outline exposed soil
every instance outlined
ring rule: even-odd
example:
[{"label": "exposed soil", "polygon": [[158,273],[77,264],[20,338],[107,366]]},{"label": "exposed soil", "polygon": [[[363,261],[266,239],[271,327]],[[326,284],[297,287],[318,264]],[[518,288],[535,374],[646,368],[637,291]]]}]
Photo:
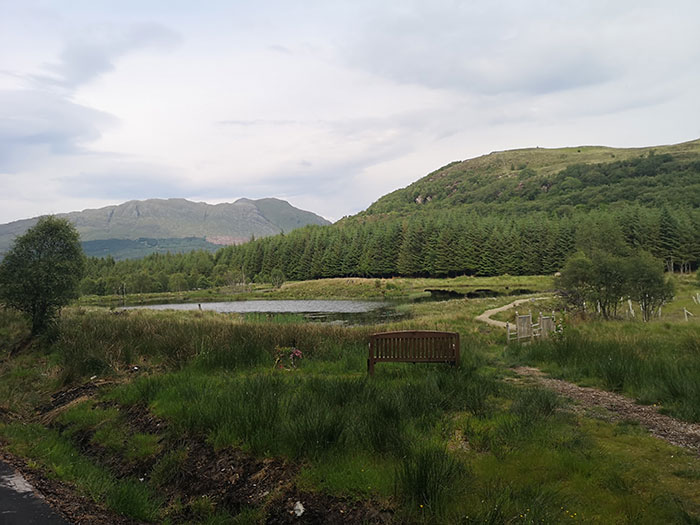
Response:
[{"label": "exposed soil", "polygon": [[613,421],[631,420],[636,421],[654,436],[675,445],[689,450],[696,454],[700,455],[700,424],[688,423],[660,413],[656,407],[647,405],[641,405],[622,395],[615,393],[587,387],[582,387],[569,382],[548,377],[537,368],[522,366],[513,370],[522,377],[526,377],[551,390],[577,401],[579,405],[574,405],[574,410],[583,411],[587,408],[596,407],[605,409],[606,419]]},{"label": "exposed soil", "polygon": [[[269,524],[296,523],[326,524],[343,523],[367,523],[384,524],[393,522],[393,511],[374,501],[358,501],[298,490],[294,481],[301,467],[279,458],[259,459],[239,449],[214,450],[202,437],[175,437],[168,427],[167,422],[152,415],[147,407],[139,404],[127,407],[111,402],[96,403],[97,408],[115,407],[124,412],[123,420],[128,433],[143,433],[159,435],[164,450],[156,456],[140,461],[130,461],[122,455],[93,442],[94,431],[76,431],[71,438],[83,455],[109,469],[116,478],[135,477],[147,480],[154,464],[166,454],[176,449],[183,450],[183,460],[170,480],[157,489],[167,502],[180,502],[185,504],[177,515],[168,515],[174,523],[190,522],[194,517],[186,504],[204,496],[218,508],[227,510],[234,515],[246,508],[263,508]],[[132,524],[137,522],[116,515],[89,499],[80,495],[68,484],[47,478],[40,472],[29,468],[23,459],[0,452],[0,457],[18,469],[26,478],[67,521],[78,524]],[[56,422],[56,417],[72,406],[93,397],[108,381],[87,383],[52,394],[51,402],[38,410],[38,420],[61,431],[64,426]],[[3,419],[10,419],[10,414],[4,414]]]},{"label": "exposed soil", "polygon": [[98,390],[102,387],[109,384],[114,384],[114,381],[103,381],[90,382],[63,390],[57,392],[51,395],[51,400],[48,404],[38,407],[37,412],[43,416],[52,412],[57,412],[58,410],[76,402],[80,402],[95,395]]},{"label": "exposed soil", "polygon": [[[184,446],[187,452],[185,461],[172,483],[162,489],[169,500],[190,501],[204,496],[234,514],[246,508],[264,508],[267,516],[266,523],[273,524],[300,523],[310,524],[357,523],[392,523],[393,512],[372,501],[354,502],[348,499],[335,497],[322,494],[299,491],[294,481],[300,467],[278,458],[258,459],[238,449],[227,449],[216,451],[209,445],[201,441],[191,441]],[[295,505],[300,508],[297,502],[304,508],[300,516],[295,513]],[[189,516],[183,515],[176,517],[185,521]]]},{"label": "exposed soil", "polygon": [[299,469],[279,459],[257,459],[241,450],[227,449],[216,451],[209,445],[199,440],[185,444],[186,458],[173,484],[163,488],[172,497],[179,497],[188,500],[205,495],[234,513],[246,507],[259,507],[268,499],[288,489]]},{"label": "exposed soil", "polygon": [[[388,524],[393,522],[394,518],[393,510],[375,504],[371,505],[367,502],[359,502],[316,493],[300,492],[295,489],[287,493],[283,497],[276,500],[271,507],[266,523],[272,525],[294,524],[298,523],[311,524]],[[303,508],[303,512],[299,517],[295,512],[295,508],[299,510]]]}]

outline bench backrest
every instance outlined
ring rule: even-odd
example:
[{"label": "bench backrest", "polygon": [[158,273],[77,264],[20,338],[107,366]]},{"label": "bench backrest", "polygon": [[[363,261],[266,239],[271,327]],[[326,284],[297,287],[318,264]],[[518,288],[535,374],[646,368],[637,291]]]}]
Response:
[{"label": "bench backrest", "polygon": [[424,331],[416,330],[412,331],[403,331],[378,333],[370,335],[369,354],[369,360],[377,362],[383,361],[430,362],[450,362],[459,363],[459,353],[460,347],[459,334],[454,332]]}]

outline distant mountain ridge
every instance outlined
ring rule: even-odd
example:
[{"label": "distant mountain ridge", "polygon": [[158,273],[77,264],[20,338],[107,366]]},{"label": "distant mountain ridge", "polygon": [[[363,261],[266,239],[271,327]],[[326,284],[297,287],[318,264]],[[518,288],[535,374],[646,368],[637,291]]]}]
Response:
[{"label": "distant mountain ridge", "polygon": [[[68,219],[75,225],[84,243],[94,241],[152,239],[197,239],[211,245],[243,243],[253,237],[259,238],[286,232],[311,224],[326,225],[331,222],[313,213],[296,208],[284,200],[273,198],[265,198],[260,200],[240,199],[232,203],[211,204],[180,199],[154,199],[129,201],[122,204],[56,215]],[[38,217],[0,225],[0,254],[6,252],[14,238],[23,233],[37,222]],[[104,251],[110,244],[101,243],[102,255],[108,255]],[[144,243],[146,248],[157,243]],[[142,254],[152,253],[147,250]]]}]

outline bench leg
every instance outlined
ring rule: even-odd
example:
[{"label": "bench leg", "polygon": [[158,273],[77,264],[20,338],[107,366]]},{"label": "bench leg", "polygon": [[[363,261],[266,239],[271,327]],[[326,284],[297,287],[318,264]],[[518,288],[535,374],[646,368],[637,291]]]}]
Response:
[{"label": "bench leg", "polygon": [[370,359],[367,360],[367,364],[368,374],[371,376],[375,375],[374,374],[374,361]]}]

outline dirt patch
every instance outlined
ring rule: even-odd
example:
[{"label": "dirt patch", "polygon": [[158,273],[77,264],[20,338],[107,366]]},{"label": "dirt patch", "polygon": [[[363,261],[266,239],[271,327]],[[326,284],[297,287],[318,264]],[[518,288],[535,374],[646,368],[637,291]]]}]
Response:
[{"label": "dirt patch", "polygon": [[[141,404],[137,404],[127,407],[125,419],[132,433],[135,432],[150,434],[162,434],[167,427],[167,422],[155,416],[149,411],[147,407]],[[121,405],[115,404],[113,405],[118,407]]]},{"label": "dirt patch", "polygon": [[234,514],[244,508],[261,506],[269,498],[282,493],[291,483],[299,469],[279,459],[268,458],[259,460],[240,450],[234,449],[227,449],[216,451],[209,445],[201,441],[191,441],[185,444],[186,457],[173,482],[162,488],[170,499],[181,498],[185,501],[204,496],[224,507]]},{"label": "dirt patch", "polygon": [[[170,501],[192,501],[198,498],[205,497],[234,515],[247,508],[264,508],[267,524],[303,523],[307,524],[364,523],[380,524],[391,523],[393,519],[393,511],[378,503],[371,501],[355,501],[323,494],[299,491],[294,481],[300,467],[278,458],[259,459],[239,449],[227,449],[216,451],[209,445],[201,441],[191,441],[185,446],[186,458],[173,481],[161,489]],[[176,522],[188,520],[189,515],[175,516]]]},{"label": "dirt patch", "polygon": [[622,395],[598,389],[579,386],[569,382],[548,377],[537,368],[529,367],[518,367],[513,369],[519,376],[529,378],[539,384],[562,395],[577,401],[582,408],[600,408],[605,409],[606,419],[613,421],[631,420],[636,421],[654,436],[675,445],[689,450],[696,454],[700,455],[700,424],[688,423],[660,413],[656,407],[647,405],[641,405]]},{"label": "dirt patch", "polygon": [[[147,474],[151,471],[154,465],[165,452],[139,460],[129,460],[121,453],[107,448],[93,441],[95,430],[80,430],[73,433],[71,440],[81,453],[101,465],[109,469],[116,478],[121,479],[126,477],[147,478]],[[162,434],[167,427],[166,422],[152,415],[145,406],[138,404],[126,408],[114,402],[100,402],[95,407],[100,408],[115,407],[123,412],[121,420],[128,436],[136,433],[153,434],[159,436],[159,441],[166,439]],[[88,398],[84,396],[76,399],[58,409],[59,413]],[[62,432],[68,427],[52,421],[51,426]]]},{"label": "dirt patch", "polygon": [[339,498],[317,493],[301,492],[294,489],[275,501],[271,505],[266,524],[271,525],[298,524],[326,524],[330,525],[341,524],[388,524],[393,522],[394,518],[393,510],[371,502],[362,502]]},{"label": "dirt patch", "polygon": [[[372,501],[360,501],[301,491],[296,487],[295,480],[301,466],[280,458],[258,458],[243,450],[232,448],[216,450],[201,436],[180,437],[173,433],[166,422],[152,415],[146,406],[139,404],[127,407],[112,402],[102,401],[95,405],[100,408],[117,407],[122,413],[126,433],[144,433],[159,436],[162,449],[158,454],[136,461],[129,461],[122,453],[93,442],[94,430],[75,431],[70,438],[83,455],[106,468],[117,478],[139,478],[148,483],[158,461],[167,459],[165,455],[179,451],[183,453],[168,478],[158,480],[157,492],[164,498],[166,506],[177,510],[167,517],[174,523],[188,523],[200,517],[193,514],[198,505],[187,505],[205,497],[215,507],[235,515],[246,509],[261,509],[269,524],[304,523],[332,524],[337,523],[363,523],[384,524],[393,522],[393,511],[382,504]],[[29,469],[23,460],[7,455],[6,460],[20,470],[53,507],[72,523],[109,524],[131,524],[136,522],[115,515],[103,507],[80,495],[68,484],[49,479],[38,471]],[[54,417],[76,403],[94,396],[101,385],[89,383],[59,393],[52,397],[52,403],[42,408],[43,418],[52,416],[48,425],[60,431],[67,430]],[[301,505],[304,511],[298,515]]]},{"label": "dirt patch", "polygon": [[77,525],[132,525],[141,523],[121,516],[110,511],[89,498],[79,495],[73,487],[66,483],[47,478],[39,472],[28,467],[25,460],[0,450],[0,459],[11,465],[20,472],[25,479],[40,493],[50,506],[54,509],[68,522]]},{"label": "dirt patch", "polygon": [[62,390],[51,395],[51,400],[48,404],[38,407],[37,411],[40,415],[45,416],[50,413],[54,412],[70,404],[74,404],[83,400],[93,397],[99,389],[108,384],[114,384],[114,381],[94,381]]}]

